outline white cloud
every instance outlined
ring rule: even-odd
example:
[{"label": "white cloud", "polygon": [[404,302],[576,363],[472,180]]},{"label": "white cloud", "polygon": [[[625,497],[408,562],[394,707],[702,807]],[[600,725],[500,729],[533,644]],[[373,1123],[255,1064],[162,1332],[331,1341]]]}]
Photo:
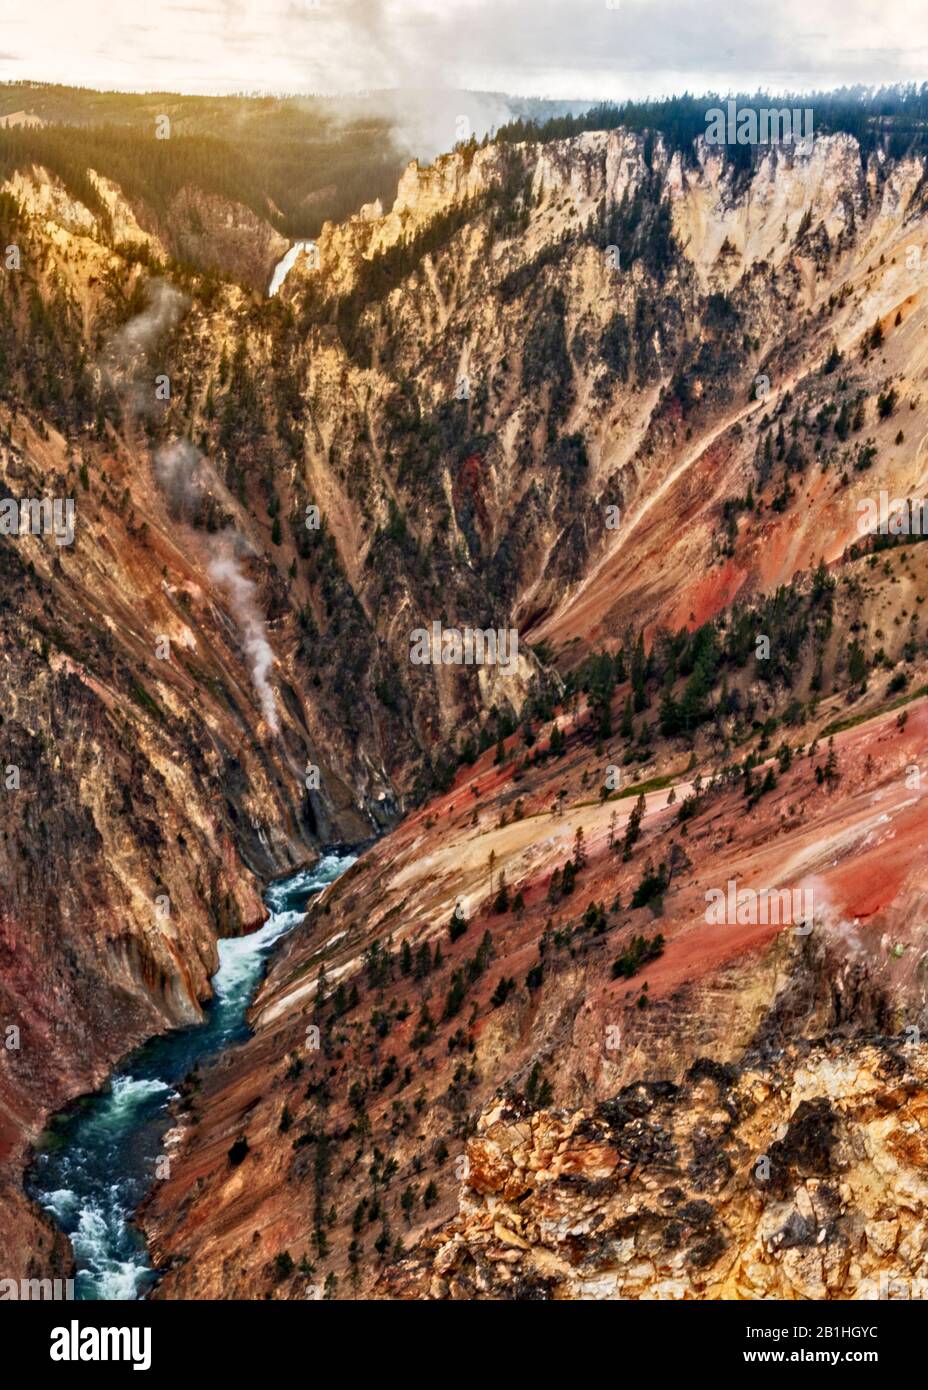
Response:
[{"label": "white cloud", "polygon": [[140,7],[135,0],[1,0],[0,72],[7,79],[33,79],[134,90],[340,92],[403,86],[458,87],[564,98],[596,98],[766,86],[776,90],[832,86],[845,82],[921,81],[927,69],[923,0],[778,0],[746,0],[709,8],[705,0],[618,0],[614,9],[604,0],[198,0]]}]

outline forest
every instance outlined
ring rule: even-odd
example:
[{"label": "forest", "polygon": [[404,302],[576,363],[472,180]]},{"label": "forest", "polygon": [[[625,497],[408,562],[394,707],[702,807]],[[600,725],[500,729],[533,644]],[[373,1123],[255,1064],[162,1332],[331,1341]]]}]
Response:
[{"label": "forest", "polygon": [[[895,160],[911,153],[924,152],[928,144],[928,82],[879,87],[875,89],[853,86],[826,92],[803,93],[800,105],[813,111],[815,134],[846,132],[860,143],[862,159],[878,149]],[[661,132],[671,151],[679,151],[688,162],[695,162],[695,140],[706,133],[706,111],[728,99],[713,93],[698,96],[686,94],[654,100],[599,103],[580,115],[568,114],[540,123],[522,118],[501,127],[493,137],[498,142],[548,141],[569,138],[585,131],[610,130],[621,126],[636,132]],[[739,93],[735,98],[738,107],[790,107],[798,103],[788,94],[772,98],[767,92]],[[725,151],[736,165],[751,168],[755,147],[732,145]]]},{"label": "forest", "polygon": [[[179,190],[189,186],[243,203],[289,239],[317,236],[325,219],[341,220],[375,197],[391,198],[407,157],[394,145],[388,120],[378,116],[346,123],[324,113],[316,102],[265,98],[192,98],[165,94],[133,98],[121,94],[75,93],[69,102],[61,94],[69,89],[43,88],[0,87],[0,114],[24,108],[48,123],[0,128],[0,178],[33,163],[46,167],[107,226],[107,212],[87,173],[89,167],[117,183],[133,204],[145,206],[162,219]],[[158,138],[158,120],[167,115],[169,138]]]}]

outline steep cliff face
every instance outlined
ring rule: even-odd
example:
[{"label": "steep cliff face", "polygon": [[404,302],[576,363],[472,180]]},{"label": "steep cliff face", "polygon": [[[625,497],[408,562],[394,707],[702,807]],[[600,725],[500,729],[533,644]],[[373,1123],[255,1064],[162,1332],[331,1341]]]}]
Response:
[{"label": "steep cliff face", "polygon": [[[5,587],[0,627],[3,697],[0,817],[0,1014],[4,1035],[0,1081],[0,1172],[15,1175],[45,1116],[75,1093],[99,1084],[116,1057],[152,1033],[198,1020],[216,967],[216,938],[251,930],[264,919],[259,878],[312,858],[315,842],[312,811],[281,750],[261,731],[235,627],[222,611],[223,596],[148,513],[148,523],[114,503],[127,460],[110,457],[101,479],[84,488],[59,436],[4,415],[0,468],[7,497],[72,496],[76,501],[73,545],[58,545],[53,535],[8,536],[0,552]],[[14,1244],[14,1222],[3,1233]]]},{"label": "steep cliff face", "polygon": [[286,252],[289,242],[265,220],[246,207],[215,195],[209,196],[196,187],[184,187],[177,193],[162,220],[178,259],[218,269],[238,281],[263,292],[269,283],[274,266]]},{"label": "steep cliff face", "polygon": [[[482,606],[512,611],[528,639],[609,641],[636,618],[677,625],[782,581],[820,558],[835,559],[857,535],[857,502],[871,487],[851,448],[829,447],[815,462],[833,470],[830,486],[805,465],[823,449],[813,418],[863,391],[866,439],[878,452],[888,486],[916,485],[924,327],[921,163],[865,167],[850,136],[821,137],[809,150],[770,151],[748,179],[726,171],[720,154],[703,147],[694,169],[622,130],[539,147],[496,147],[448,156],[433,170],[408,170],[391,211],[322,230],[317,268],[301,263],[283,291],[305,322],[333,315],[339,333],[314,337],[309,403],[322,431],[309,446],[311,486],[321,492],[335,466],[384,527],[390,506],[399,509],[410,534],[442,555],[443,599],[474,602],[470,568],[483,578]],[[781,469],[758,469],[767,423],[789,409],[802,419],[801,466],[789,464],[787,506]],[[720,548],[720,510],[751,487],[762,506],[738,521],[727,575],[710,575]],[[901,404],[915,412],[906,449],[893,444],[899,422],[877,415],[876,396],[891,378]],[[380,549],[358,525],[335,537],[358,561]],[[876,321],[885,331],[881,349],[863,362],[859,353]],[[834,345],[846,361],[838,378],[822,374]],[[621,524],[606,525],[609,504],[620,508]],[[338,440],[352,440],[350,463]]]},{"label": "steep cliff face", "polygon": [[[238,549],[194,530],[178,514],[138,423],[147,408],[134,373],[169,325],[142,298],[124,333],[114,322],[113,284],[127,264],[98,240],[96,223],[39,172],[11,182],[20,268],[6,275],[3,322],[8,383],[0,413],[0,488],[4,497],[3,602],[0,608],[0,787],[0,1024],[0,1187],[4,1209],[4,1277],[26,1277],[49,1260],[61,1274],[61,1247],[17,1191],[25,1152],[49,1112],[101,1082],[117,1057],[155,1032],[199,1021],[217,963],[217,938],[251,931],[264,920],[261,880],[311,860],[326,839],[364,839],[371,823],[334,775],[316,806],[304,778],[312,747],[300,703],[272,692],[273,725],[255,687],[255,647],[264,641],[276,679],[244,537]],[[99,351],[98,375],[114,382],[113,428],[48,423],[76,409],[81,354]],[[48,499],[48,514],[33,528],[29,499]]]}]

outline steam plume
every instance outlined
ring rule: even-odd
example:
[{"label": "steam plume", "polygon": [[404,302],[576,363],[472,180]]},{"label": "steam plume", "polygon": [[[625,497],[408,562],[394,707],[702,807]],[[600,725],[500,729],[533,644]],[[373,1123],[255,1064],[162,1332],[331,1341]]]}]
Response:
[{"label": "steam plume", "polygon": [[143,311],[131,319],[114,334],[108,347],[121,365],[130,366],[150,350],[163,334],[176,326],[189,302],[186,296],[168,281],[161,279],[152,279],[145,285],[149,302]]},{"label": "steam plume", "polygon": [[[257,587],[242,570],[239,555],[243,543],[232,528],[214,536],[196,533],[207,554],[207,570],[211,578],[224,589],[241,635],[243,649],[265,722],[275,735],[280,729],[274,693],[268,677],[276,660],[266,634],[266,626],[257,601]],[[180,439],[158,449],[154,459],[155,477],[166,498],[171,516],[176,520],[191,523],[204,497],[211,495],[233,506],[228,492],[208,460],[189,440]]]},{"label": "steam plume", "polygon": [[174,328],[189,304],[188,297],[165,279],[153,279],[146,283],[147,305],[107,340],[99,367],[112,387],[122,399],[129,414],[145,414],[154,406],[153,382],[140,380],[143,369],[148,365],[148,356],[162,335]]},{"label": "steam plume", "polygon": [[212,579],[225,589],[234,615],[241,631],[243,648],[265,721],[272,732],[277,735],[280,728],[274,693],[268,678],[275,661],[273,652],[267,639],[265,624],[257,603],[257,587],[241,570],[235,551],[234,533],[228,532],[214,539],[213,546],[216,552],[208,563],[208,571]]},{"label": "steam plume", "polygon": [[161,448],[156,452],[154,460],[156,478],[166,496],[172,517],[191,522],[208,487],[215,481],[212,470],[201,453],[190,441],[181,439]]}]

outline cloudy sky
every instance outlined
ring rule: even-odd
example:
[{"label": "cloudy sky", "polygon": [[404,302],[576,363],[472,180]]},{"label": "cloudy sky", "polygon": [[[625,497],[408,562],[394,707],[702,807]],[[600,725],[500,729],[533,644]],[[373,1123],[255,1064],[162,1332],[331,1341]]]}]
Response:
[{"label": "cloudy sky", "polygon": [[565,98],[623,97],[672,92],[741,89],[799,90],[855,82],[922,80],[928,73],[928,24],[923,0],[690,0],[0,0],[0,77],[138,90],[306,92],[329,93],[409,86],[446,86]]}]

